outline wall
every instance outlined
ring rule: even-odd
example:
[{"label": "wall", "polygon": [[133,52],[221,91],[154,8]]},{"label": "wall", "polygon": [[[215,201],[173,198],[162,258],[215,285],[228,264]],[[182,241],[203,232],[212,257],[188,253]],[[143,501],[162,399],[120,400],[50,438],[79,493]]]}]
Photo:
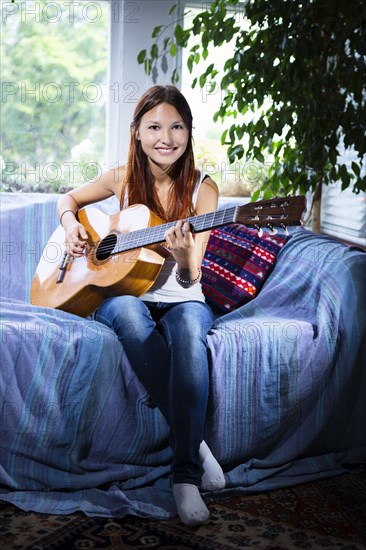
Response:
[{"label": "wall", "polygon": [[[172,24],[180,14],[179,10],[174,12],[174,16],[169,17],[169,11],[176,1],[172,0],[137,0],[132,2],[124,0],[111,0],[110,64],[109,107],[107,126],[107,162],[109,167],[116,166],[126,162],[130,131],[129,127],[137,101],[146,90],[155,83],[152,76],[147,76],[144,71],[144,67],[137,62],[138,53],[143,49],[149,48],[152,42],[151,35],[155,25]],[[167,57],[167,75],[170,75],[175,67],[179,62],[179,57],[174,59]],[[169,84],[169,76],[159,75],[158,84]]]}]

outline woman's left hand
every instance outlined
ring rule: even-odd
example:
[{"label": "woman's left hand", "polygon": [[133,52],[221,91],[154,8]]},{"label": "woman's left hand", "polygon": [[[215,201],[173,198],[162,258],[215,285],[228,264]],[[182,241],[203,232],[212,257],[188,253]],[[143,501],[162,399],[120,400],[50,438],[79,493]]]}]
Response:
[{"label": "woman's left hand", "polygon": [[166,243],[178,265],[182,269],[190,269],[197,265],[197,252],[195,240],[190,228],[190,224],[181,220],[176,223],[177,224],[169,229],[165,234]]}]

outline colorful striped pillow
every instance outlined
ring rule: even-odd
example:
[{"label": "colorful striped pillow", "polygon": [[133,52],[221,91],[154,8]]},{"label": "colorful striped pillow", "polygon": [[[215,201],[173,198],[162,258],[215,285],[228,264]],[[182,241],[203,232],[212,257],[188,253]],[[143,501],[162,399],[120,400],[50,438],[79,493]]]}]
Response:
[{"label": "colorful striped pillow", "polygon": [[230,312],[253,299],[259,292],[274,265],[278,253],[290,237],[286,235],[272,235],[264,231],[261,237],[257,230],[252,230],[241,224],[234,224],[212,230],[202,264],[202,275],[201,284],[207,302],[215,311],[224,312]]}]

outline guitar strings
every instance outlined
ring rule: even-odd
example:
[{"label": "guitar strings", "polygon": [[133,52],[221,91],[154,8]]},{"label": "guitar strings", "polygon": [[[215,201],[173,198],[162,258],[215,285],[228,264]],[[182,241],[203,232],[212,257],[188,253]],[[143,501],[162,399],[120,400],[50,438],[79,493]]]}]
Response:
[{"label": "guitar strings", "polygon": [[[99,254],[107,253],[114,254],[153,244],[164,242],[164,237],[166,230],[174,226],[178,222],[174,221],[159,225],[142,228],[134,231],[116,234],[116,241],[103,243],[103,240],[108,239],[108,235],[102,239],[101,243],[97,250]],[[195,232],[199,232],[221,226],[231,223],[235,223],[237,214],[240,207],[235,205],[234,207],[229,208],[197,216],[187,218],[186,221],[192,224]],[[254,211],[253,222],[282,220],[281,214],[277,215],[273,212],[270,218],[266,215],[260,215],[257,208],[250,209]]]},{"label": "guitar strings", "polygon": [[[165,240],[164,235],[166,230],[174,226],[178,222],[174,221],[160,225],[143,228],[129,232],[123,233],[116,235],[116,241],[114,244],[102,242],[98,249],[99,254],[110,252],[114,254],[125,251],[131,250],[135,248],[139,248],[144,245],[160,243]],[[211,229],[215,225],[223,225],[233,222],[237,207],[233,207],[228,209],[187,218],[186,221],[190,223],[194,226],[194,231],[198,232]],[[107,235],[102,241],[108,237]]]},{"label": "guitar strings", "polygon": [[[163,242],[166,229],[170,228],[176,224],[176,222],[172,222],[159,226],[154,226],[150,228],[146,228],[129,233],[121,234],[118,240],[118,244],[128,248],[132,245],[136,248],[146,244],[146,238],[151,236],[148,241],[154,240],[154,242]],[[219,225],[232,222],[235,209],[235,207],[225,211],[215,212],[193,217],[187,218],[187,222],[193,225],[194,231],[198,233],[199,232],[210,229],[215,225]]]}]

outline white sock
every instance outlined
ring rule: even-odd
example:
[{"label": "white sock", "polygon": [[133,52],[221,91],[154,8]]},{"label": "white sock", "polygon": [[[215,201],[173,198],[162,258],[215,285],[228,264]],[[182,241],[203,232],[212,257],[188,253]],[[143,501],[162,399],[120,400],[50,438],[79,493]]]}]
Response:
[{"label": "white sock", "polygon": [[192,484],[182,483],[173,484],[173,493],[179,517],[184,524],[188,526],[197,526],[205,522],[210,516],[209,512],[199,492],[198,487]]},{"label": "white sock", "polygon": [[222,468],[213,455],[211,451],[205,442],[206,441],[202,441],[199,450],[199,454],[202,465],[204,469],[204,472],[202,476],[201,489],[208,491],[212,491],[221,489],[225,487],[226,482]]}]

